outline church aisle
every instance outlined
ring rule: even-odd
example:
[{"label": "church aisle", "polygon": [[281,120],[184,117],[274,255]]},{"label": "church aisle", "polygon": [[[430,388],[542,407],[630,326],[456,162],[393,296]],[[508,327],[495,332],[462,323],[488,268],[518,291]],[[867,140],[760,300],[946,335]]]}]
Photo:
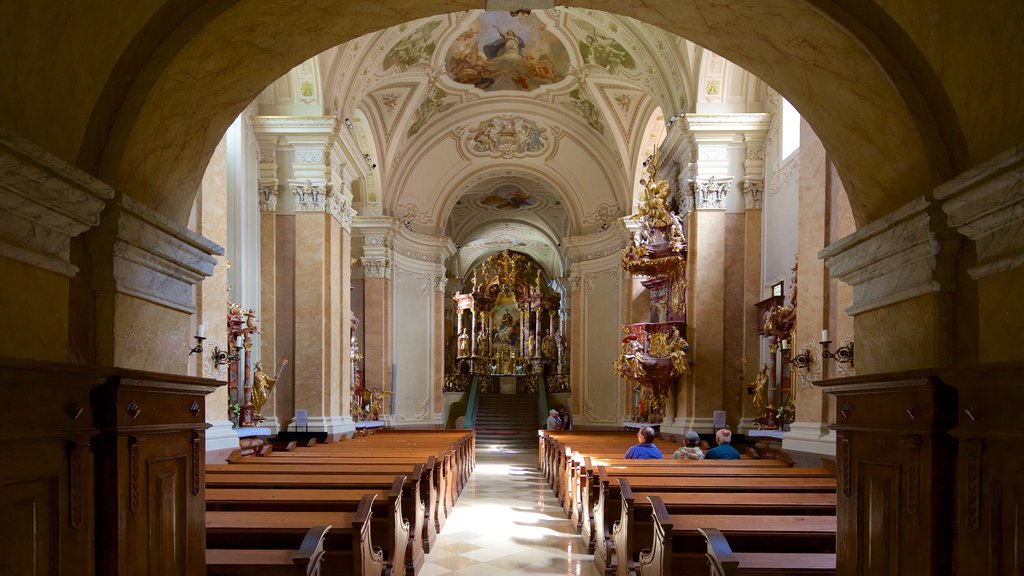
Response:
[{"label": "church aisle", "polygon": [[434,549],[428,554],[420,576],[513,574],[597,576],[592,555],[587,555],[579,537],[574,531],[550,489],[537,469],[535,453],[495,453],[478,451],[476,468],[436,541]]}]

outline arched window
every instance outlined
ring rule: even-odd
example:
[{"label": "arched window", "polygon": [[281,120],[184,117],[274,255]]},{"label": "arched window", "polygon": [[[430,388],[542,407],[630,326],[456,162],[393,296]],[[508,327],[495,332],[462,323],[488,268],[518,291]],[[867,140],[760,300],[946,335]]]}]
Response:
[{"label": "arched window", "polygon": [[782,103],[781,148],[780,160],[783,162],[791,156],[800,146],[800,115],[787,99],[783,98]]}]

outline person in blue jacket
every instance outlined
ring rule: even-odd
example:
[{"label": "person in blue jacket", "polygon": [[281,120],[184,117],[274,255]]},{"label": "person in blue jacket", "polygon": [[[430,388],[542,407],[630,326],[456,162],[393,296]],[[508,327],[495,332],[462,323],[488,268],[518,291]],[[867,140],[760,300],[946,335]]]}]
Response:
[{"label": "person in blue jacket", "polygon": [[644,426],[638,430],[637,437],[640,443],[633,446],[628,449],[625,455],[625,459],[663,459],[661,451],[653,444],[656,434],[653,428],[649,426]]},{"label": "person in blue jacket", "polygon": [[736,460],[740,459],[740,455],[738,451],[731,446],[731,430],[724,428],[716,431],[716,441],[718,446],[708,451],[705,455],[705,460],[719,459],[728,460]]}]

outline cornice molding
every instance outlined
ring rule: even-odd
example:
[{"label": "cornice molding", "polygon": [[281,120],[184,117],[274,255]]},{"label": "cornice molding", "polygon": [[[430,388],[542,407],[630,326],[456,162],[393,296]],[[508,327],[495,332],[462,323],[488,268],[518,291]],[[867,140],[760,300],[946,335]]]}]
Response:
[{"label": "cornice molding", "polygon": [[943,202],[942,209],[949,217],[949,225],[976,243],[977,263],[967,271],[976,280],[1024,265],[1024,144],[1005,152],[985,163],[956,177],[936,188],[935,197]]},{"label": "cornice molding", "polygon": [[820,251],[818,257],[824,259],[832,276],[852,286],[854,291],[853,305],[846,312],[852,316],[926,294],[955,291],[955,282],[953,260],[960,243],[960,236],[944,226],[945,217],[939,213],[939,207],[920,197],[885,217],[869,224]]},{"label": "cornice molding", "polygon": [[630,239],[630,234],[623,218],[616,220],[605,230],[586,235],[566,237],[562,242],[567,259],[574,263],[586,262],[603,258],[618,253],[625,249]]},{"label": "cornice molding", "polygon": [[107,202],[115,197],[115,191],[109,186],[8,130],[0,129],[0,236],[0,255],[18,261],[69,277],[75,276],[79,268],[70,263],[70,239],[100,224],[100,216]]}]

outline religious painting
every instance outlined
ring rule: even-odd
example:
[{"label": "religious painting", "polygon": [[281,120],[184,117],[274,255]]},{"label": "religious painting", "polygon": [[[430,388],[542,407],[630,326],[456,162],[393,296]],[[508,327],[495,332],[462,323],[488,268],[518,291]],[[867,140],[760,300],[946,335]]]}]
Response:
[{"label": "religious painting", "polygon": [[467,132],[467,146],[474,153],[509,159],[515,157],[542,153],[547,144],[546,128],[540,127],[534,122],[513,114],[504,114],[479,123],[476,128],[470,128]]},{"label": "religious painting", "polygon": [[633,58],[623,45],[614,39],[599,33],[594,25],[578,19],[575,24],[585,31],[586,35],[579,41],[579,47],[582,58],[585,62],[598,65],[613,73],[620,67],[631,70],[635,68],[635,63]]},{"label": "religious painting", "polygon": [[528,91],[564,80],[570,63],[568,53],[561,41],[547,30],[546,25],[535,15],[512,16],[507,12],[483,12],[455,41],[446,55],[447,74],[458,83],[472,85],[483,91],[511,90]]},{"label": "religious painting", "polygon": [[438,19],[418,27],[415,31],[399,40],[389,51],[382,64],[385,70],[397,65],[408,67],[418,63],[428,61],[434,54],[436,46],[432,36],[433,31],[442,23]]},{"label": "religious painting", "polygon": [[516,187],[508,185],[499,187],[495,191],[481,199],[480,203],[485,206],[492,207],[501,210],[517,210],[526,207],[537,205],[538,199]]}]

